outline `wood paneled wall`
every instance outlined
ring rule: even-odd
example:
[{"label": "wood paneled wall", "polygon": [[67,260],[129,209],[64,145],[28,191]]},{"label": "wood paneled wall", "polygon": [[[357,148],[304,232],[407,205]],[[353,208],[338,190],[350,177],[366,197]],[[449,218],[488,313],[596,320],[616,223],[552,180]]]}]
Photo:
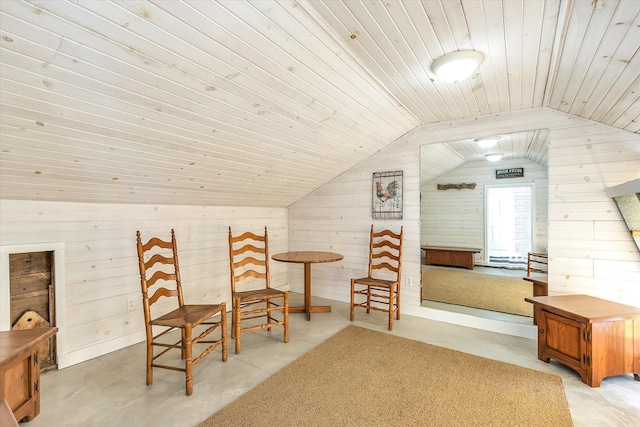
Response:
[{"label": "wood paneled wall", "polygon": [[[534,250],[543,252],[548,244],[547,225],[548,221],[547,210],[548,190],[547,167],[525,159],[516,159],[491,163],[487,161],[467,163],[431,181],[421,183],[421,209],[420,213],[421,245],[484,248],[485,235],[484,218],[484,185],[521,184],[534,184],[536,214],[534,218]],[[523,167],[525,176],[521,178],[504,179],[496,180],[495,169]],[[458,189],[438,190],[437,184],[476,183],[475,189]],[[487,261],[484,252],[475,256],[476,262],[482,264]]]},{"label": "wood paneled wall", "polygon": [[[228,226],[236,232],[249,230],[259,232],[268,226],[271,253],[286,250],[286,208],[207,207],[68,203],[1,200],[0,205],[0,235],[3,246],[48,242],[65,242],[66,313],[57,313],[57,317],[66,316],[66,353],[58,355],[60,367],[68,366],[144,340],[143,318],[135,239],[136,230],[140,230],[144,241],[154,236],[169,238],[171,228],[175,228],[185,298],[188,303],[225,302],[230,308],[230,294],[228,248]],[[287,288],[288,276],[287,265],[272,262],[272,286]],[[127,301],[131,296],[137,304],[134,310],[127,310]]]},{"label": "wood paneled wall", "polygon": [[[142,309],[127,311],[127,299],[132,296],[138,299],[140,290],[135,249],[135,230],[140,229],[145,238],[154,235],[167,236],[172,226],[176,231],[186,298],[189,302],[229,301],[227,228],[261,230],[265,225],[269,227],[271,252],[308,249],[336,251],[345,255],[341,262],[313,265],[313,294],[346,302],[349,297],[349,279],[366,271],[368,231],[371,225],[405,230],[403,274],[413,279],[413,286],[402,285],[403,313],[435,318],[431,310],[419,307],[420,241],[419,145],[468,138],[478,135],[515,132],[543,128],[550,128],[549,178],[549,221],[550,293],[584,293],[640,307],[640,255],[613,201],[606,197],[605,188],[640,177],[640,136],[553,110],[543,108],[440,123],[421,127],[286,209],[280,208],[206,207],[152,205],[94,204],[0,200],[0,238],[3,246],[50,242],[65,242],[67,353],[59,356],[61,368],[144,340]],[[402,220],[371,220],[372,172],[403,169],[404,216]],[[302,291],[302,267],[273,262],[271,283],[296,291]],[[503,333],[502,325],[492,324],[489,328]],[[463,324],[459,318],[449,320]],[[468,325],[477,327],[478,320]]]},{"label": "wood paneled wall", "polygon": [[[584,293],[640,307],[640,254],[613,201],[606,196],[604,188],[640,178],[640,135],[621,130],[546,108],[540,108],[422,126],[399,139],[393,144],[293,205],[289,209],[289,246],[292,250],[305,248],[328,249],[345,254],[341,264],[330,264],[314,270],[313,291],[317,295],[344,301],[349,301],[349,278],[366,272],[368,234],[369,226],[398,228],[404,225],[406,239],[403,264],[403,276],[413,278],[413,286],[402,285],[403,311],[423,317],[433,316],[429,309],[420,308],[418,281],[420,273],[420,206],[419,149],[421,145],[475,137],[479,135],[500,134],[545,128],[550,128],[549,179],[549,217],[550,293],[555,294]],[[372,172],[387,170],[404,170],[404,216],[402,220],[371,220]]]}]

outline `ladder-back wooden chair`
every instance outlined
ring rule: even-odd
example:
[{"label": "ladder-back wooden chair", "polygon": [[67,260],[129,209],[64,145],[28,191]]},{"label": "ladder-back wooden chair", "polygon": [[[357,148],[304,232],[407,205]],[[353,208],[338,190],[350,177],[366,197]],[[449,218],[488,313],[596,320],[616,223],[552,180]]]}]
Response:
[{"label": "ladder-back wooden chair", "polygon": [[535,253],[529,252],[527,259],[527,277],[531,277],[531,273],[535,273],[536,272],[546,274],[548,273],[548,255],[545,253]]},{"label": "ladder-back wooden chair", "polygon": [[[222,345],[222,360],[226,361],[228,356],[226,326],[226,303],[207,305],[186,305],[184,301],[180,275],[175,234],[172,228],[170,241],[165,241],[155,237],[143,245],[139,231],[137,231],[137,247],[143,302],[147,343],[146,384],[150,385],[153,381],[153,368],[161,368],[184,372],[186,377],[186,394],[191,396],[193,389],[192,374],[194,366],[217,347]],[[155,360],[173,349],[179,349],[184,363],[183,367],[161,364]],[[157,317],[152,317],[152,305],[159,301],[166,306],[163,297],[174,299],[176,308]],[[202,344],[206,346],[196,357],[192,357],[195,344]],[[176,342],[175,337],[166,334],[177,330],[181,331],[180,339]],[[216,329],[220,329],[220,336],[216,340],[212,334]],[[193,337],[196,328],[204,329],[198,336]],[[154,335],[154,328],[162,330]],[[216,321],[212,318],[217,315],[221,316]],[[161,349],[155,354],[155,347]]]},{"label": "ladder-back wooden chair", "polygon": [[[241,349],[241,333],[249,331],[263,329],[270,329],[275,326],[284,326],[284,343],[288,342],[289,336],[288,305],[288,292],[275,289],[270,287],[268,240],[267,227],[263,236],[248,232],[234,237],[229,226],[229,243],[230,277],[232,300],[232,321],[231,334],[235,342],[235,352],[239,353]],[[282,316],[277,318],[272,315],[278,311],[282,311]],[[251,319],[262,319],[258,324],[257,321],[245,322]],[[243,321],[246,326],[242,326]]]},{"label": "ladder-back wooden chair", "polygon": [[[361,307],[366,309],[368,314],[372,310],[388,312],[388,330],[392,330],[394,313],[398,321],[400,317],[400,295],[401,267],[403,236],[403,227],[398,234],[386,229],[375,233],[372,224],[370,234],[368,276],[351,280],[350,315],[351,322],[354,320],[354,307]],[[364,300],[356,303],[356,295],[364,296]]]}]

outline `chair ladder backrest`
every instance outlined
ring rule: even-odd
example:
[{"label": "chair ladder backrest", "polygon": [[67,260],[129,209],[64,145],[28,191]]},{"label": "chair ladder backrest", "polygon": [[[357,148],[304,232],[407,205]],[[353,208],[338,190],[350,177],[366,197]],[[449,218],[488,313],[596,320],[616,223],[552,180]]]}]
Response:
[{"label": "chair ladder backrest", "polygon": [[[236,284],[250,277],[265,281],[265,287],[270,288],[268,240],[267,226],[265,228],[264,235],[262,236],[249,232],[245,232],[238,236],[232,236],[231,226],[229,229],[229,249],[231,284],[231,290],[232,294],[237,291]],[[241,272],[236,272],[239,268]]]},{"label": "chair ladder backrest", "polygon": [[545,253],[535,253],[529,252],[527,260],[527,276],[531,276],[531,272],[537,272],[547,274],[548,272],[548,255]]},{"label": "chair ladder backrest", "polygon": [[[180,276],[177,252],[177,247],[174,230],[172,228],[171,233],[171,241],[164,241],[156,237],[151,238],[147,243],[142,244],[140,232],[137,230],[137,249],[141,282],[145,320],[148,326],[151,319],[151,314],[150,307],[162,297],[177,297],[179,306],[180,307],[184,306],[184,302]],[[175,287],[168,288],[170,282],[174,283]],[[167,250],[171,250],[170,254]]]},{"label": "chair ladder backrest", "polygon": [[403,243],[403,228],[401,225],[400,233],[395,233],[390,230],[383,230],[378,232],[374,232],[372,224],[370,234],[370,244],[369,269],[368,271],[369,277],[373,277],[374,270],[387,270],[396,276],[395,281],[400,282],[401,278],[402,245]]}]

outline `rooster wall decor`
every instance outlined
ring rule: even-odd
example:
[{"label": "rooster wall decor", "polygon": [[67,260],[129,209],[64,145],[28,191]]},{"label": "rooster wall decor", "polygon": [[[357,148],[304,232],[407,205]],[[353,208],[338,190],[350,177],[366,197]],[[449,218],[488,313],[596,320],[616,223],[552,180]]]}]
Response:
[{"label": "rooster wall decor", "polygon": [[397,192],[398,183],[394,180],[388,184],[384,189],[379,181],[376,182],[376,194],[379,199],[383,202],[387,201],[388,199],[396,196]]},{"label": "rooster wall decor", "polygon": [[373,174],[373,218],[386,219],[402,219],[402,171],[390,171],[388,172],[377,172]]}]

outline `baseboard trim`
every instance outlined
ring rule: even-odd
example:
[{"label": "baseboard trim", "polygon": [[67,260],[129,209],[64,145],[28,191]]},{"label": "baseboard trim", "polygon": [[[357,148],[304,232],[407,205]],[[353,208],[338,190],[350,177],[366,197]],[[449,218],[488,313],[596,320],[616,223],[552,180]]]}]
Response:
[{"label": "baseboard trim", "polygon": [[537,328],[533,325],[528,325],[512,323],[493,319],[482,318],[465,314],[452,312],[424,307],[410,307],[409,309],[403,310],[403,314],[406,314],[422,318],[483,330],[536,340],[537,338]]},{"label": "baseboard trim", "polygon": [[63,369],[74,365],[124,348],[145,341],[146,339],[145,331],[143,330],[138,332],[124,336],[105,342],[99,344],[63,354],[58,354],[58,368]]}]

